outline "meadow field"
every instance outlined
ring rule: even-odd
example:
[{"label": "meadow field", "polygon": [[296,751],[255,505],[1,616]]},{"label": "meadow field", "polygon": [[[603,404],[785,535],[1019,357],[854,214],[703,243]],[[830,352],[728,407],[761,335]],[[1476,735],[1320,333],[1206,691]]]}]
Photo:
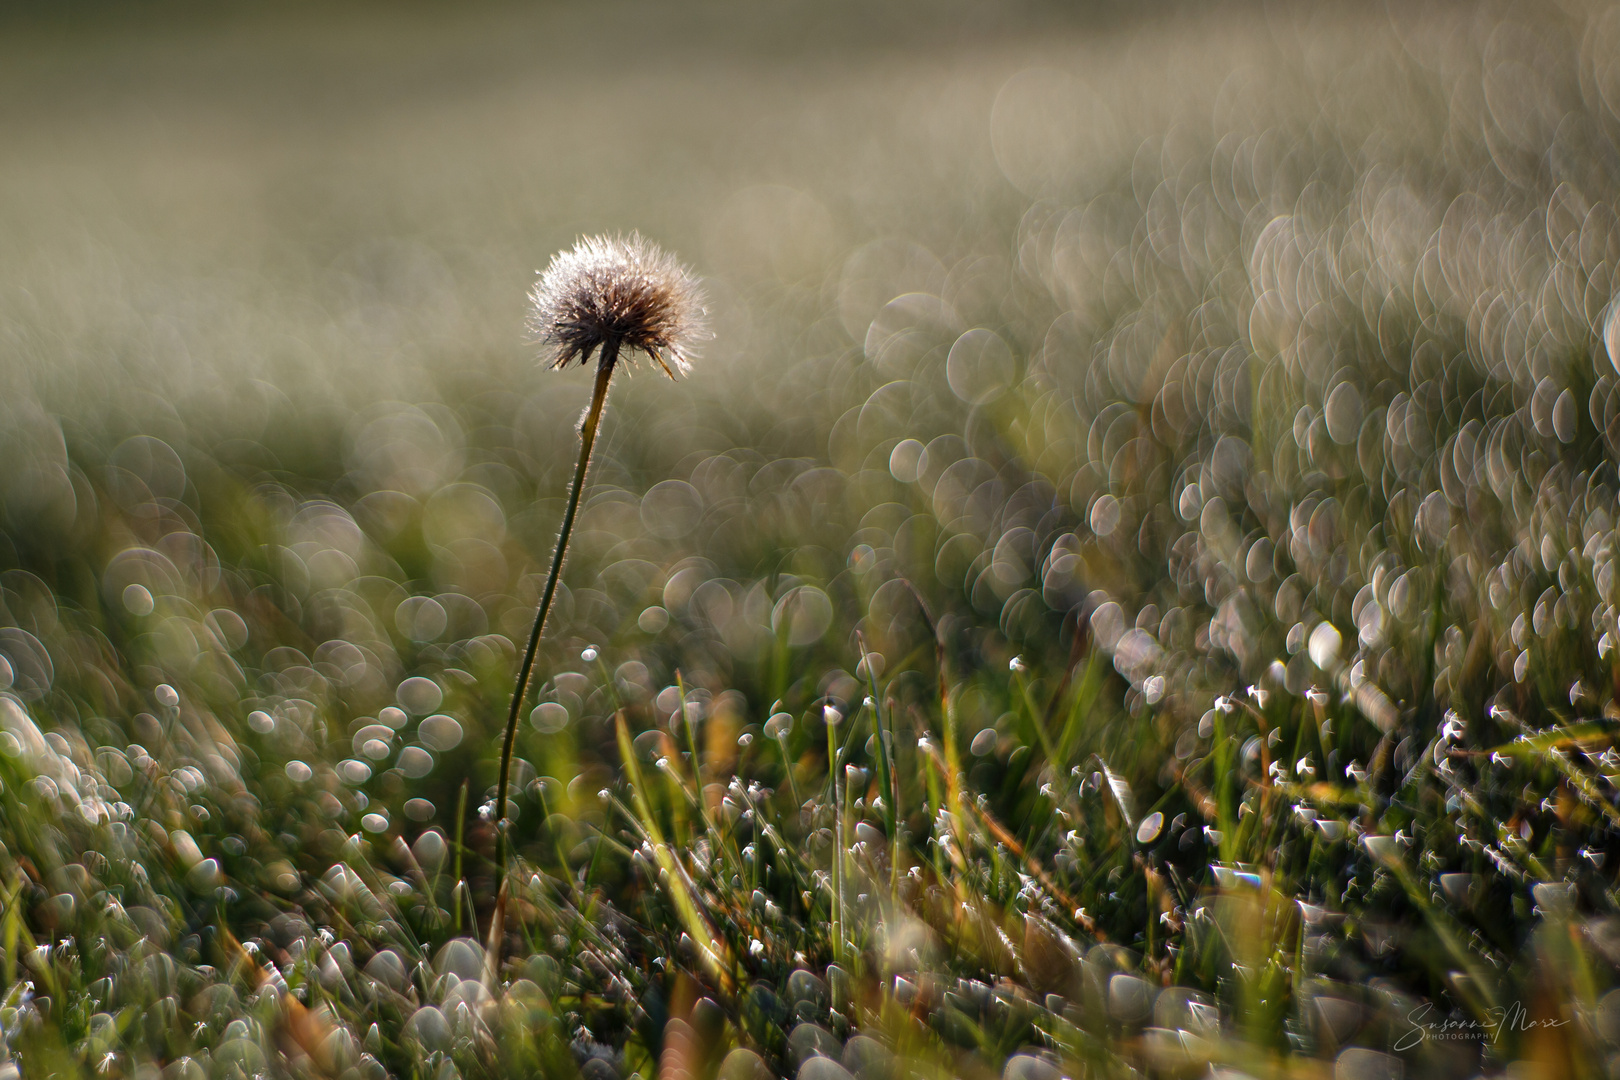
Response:
[{"label": "meadow field", "polygon": [[[0,15],[0,1077],[682,1080],[1606,1077],[1620,1073],[1620,474],[1620,10],[1588,3],[644,3],[34,7]],[[704,279],[712,339],[674,383],[645,362],[616,380],[518,736],[506,816],[514,857],[497,907],[495,800],[506,709],[564,511],[590,375],[544,370],[525,328],[534,274],[581,236],[640,230]]]}]

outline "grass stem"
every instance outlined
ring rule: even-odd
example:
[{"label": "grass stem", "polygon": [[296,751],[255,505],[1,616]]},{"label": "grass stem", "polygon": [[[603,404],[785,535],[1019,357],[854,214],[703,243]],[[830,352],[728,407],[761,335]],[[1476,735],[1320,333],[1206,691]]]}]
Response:
[{"label": "grass stem", "polygon": [[839,766],[841,755],[837,734],[836,711],[828,710],[825,714],[830,796],[834,812],[834,826],[835,832],[831,864],[833,957],[837,962],[842,962],[844,949],[843,910],[844,814],[843,810],[842,787],[839,781]]},{"label": "grass stem", "polygon": [[900,855],[900,844],[898,832],[899,788],[890,755],[892,748],[886,728],[871,654],[867,649],[864,636],[857,631],[857,640],[862,656],[862,665],[867,676],[871,696],[880,788],[884,799],[884,820],[890,846],[890,899],[892,905],[897,905]]}]

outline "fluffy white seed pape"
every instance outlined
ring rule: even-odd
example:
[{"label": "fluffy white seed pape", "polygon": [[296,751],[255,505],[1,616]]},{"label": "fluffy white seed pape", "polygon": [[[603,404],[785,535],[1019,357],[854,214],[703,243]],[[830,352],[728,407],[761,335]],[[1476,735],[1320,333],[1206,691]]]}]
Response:
[{"label": "fluffy white seed pape", "polygon": [[593,352],[611,339],[623,349],[640,349],[673,378],[673,368],[687,372],[696,342],[707,338],[705,298],[695,275],[672,255],[633,232],[626,236],[595,236],[580,239],[572,249],[556,254],[531,291],[530,329],[543,350],[542,360],[558,370],[577,360],[588,364]]}]

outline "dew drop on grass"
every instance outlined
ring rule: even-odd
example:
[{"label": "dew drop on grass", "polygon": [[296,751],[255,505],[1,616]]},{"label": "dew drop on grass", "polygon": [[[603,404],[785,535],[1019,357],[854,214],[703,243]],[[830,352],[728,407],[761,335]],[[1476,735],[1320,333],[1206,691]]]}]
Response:
[{"label": "dew drop on grass", "polygon": [[216,639],[228,649],[233,651],[242,647],[248,642],[249,634],[245,620],[234,611],[227,608],[219,608],[211,611],[205,618],[205,623]]},{"label": "dew drop on grass", "polygon": [[309,765],[300,760],[288,761],[285,767],[285,774],[295,782],[301,783],[306,782],[312,777],[313,772]]},{"label": "dew drop on grass", "polygon": [[173,708],[179,704],[179,696],[176,690],[168,684],[159,684],[154,691],[154,698],[161,705],[167,708]]},{"label": "dew drop on grass", "polygon": [[1161,700],[1165,692],[1166,682],[1164,677],[1160,675],[1153,675],[1143,682],[1143,695],[1148,704],[1155,705]]},{"label": "dew drop on grass", "polygon": [[807,646],[821,639],[831,624],[834,612],[832,601],[824,591],[812,585],[801,585],[786,592],[773,608],[770,618],[772,632],[781,633],[785,628],[788,646],[796,647]]},{"label": "dew drop on grass", "polygon": [[406,817],[414,821],[423,822],[431,819],[436,811],[435,803],[423,798],[411,798],[404,803],[403,808]]},{"label": "dew drop on grass", "polygon": [[1202,501],[1198,485],[1194,483],[1184,487],[1177,503],[1177,510],[1183,520],[1192,521],[1200,516],[1202,508]]},{"label": "dew drop on grass", "polygon": [[396,691],[396,696],[400,705],[406,712],[416,715],[428,714],[439,707],[443,699],[443,692],[436,682],[430,679],[418,676],[407,679],[400,683]]},{"label": "dew drop on grass", "polygon": [[1555,434],[1559,441],[1565,444],[1573,442],[1577,433],[1578,409],[1574,395],[1569,389],[1564,389],[1556,400],[1552,412],[1552,426]]},{"label": "dew drop on grass", "polygon": [[187,874],[187,883],[194,889],[200,892],[216,887],[224,881],[217,859],[209,858],[202,860],[194,865]]},{"label": "dew drop on grass", "polygon": [[443,714],[435,714],[422,721],[419,730],[421,741],[433,750],[448,751],[459,745],[463,737],[462,727],[454,718]]},{"label": "dew drop on grass", "polygon": [[1342,643],[1340,634],[1331,623],[1323,621],[1311,633],[1307,647],[1312,662],[1325,671],[1336,665]]},{"label": "dew drop on grass", "polygon": [[982,757],[991,753],[997,745],[997,734],[994,728],[985,728],[977,733],[970,744],[970,752],[976,756]]},{"label": "dew drop on grass", "polygon": [[402,635],[416,642],[428,642],[437,639],[444,631],[448,623],[448,615],[443,605],[431,597],[410,597],[399,604],[395,614],[395,625]]},{"label": "dew drop on grass", "polygon": [[434,868],[442,863],[448,851],[448,845],[443,833],[435,828],[422,833],[413,844],[413,852],[418,862],[425,867]]},{"label": "dew drop on grass", "polygon": [[1003,394],[1016,377],[1016,364],[1010,348],[998,334],[986,328],[973,328],[960,335],[949,351],[946,364],[947,383],[957,397],[968,404],[979,405],[992,401]]},{"label": "dew drop on grass", "polygon": [[669,612],[664,608],[656,605],[645,608],[638,617],[637,624],[642,631],[649,634],[656,634],[662,631],[669,623]]},{"label": "dew drop on grass", "polygon": [[1244,560],[1244,571],[1251,582],[1262,583],[1271,578],[1276,550],[1270,540],[1262,537],[1249,548]]},{"label": "dew drop on grass", "polygon": [[275,729],[275,720],[270,714],[261,710],[255,710],[249,714],[248,721],[250,728],[258,734],[268,734]]},{"label": "dew drop on grass", "polygon": [[371,833],[380,833],[386,830],[389,824],[387,816],[377,812],[372,812],[364,815],[361,820],[362,829]]},{"label": "dew drop on grass", "polygon": [[561,704],[554,702],[542,702],[531,711],[530,718],[531,725],[542,734],[554,734],[563,730],[567,725],[569,718],[568,710]]},{"label": "dew drop on grass", "polygon": [[659,691],[654,700],[656,706],[661,713],[666,715],[673,714],[680,706],[680,688],[671,684]]},{"label": "dew drop on grass", "polygon": [[597,660],[599,653],[595,646],[587,646],[581,653],[582,660],[587,663],[591,663]]},{"label": "dew drop on grass", "polygon": [[1099,537],[1107,537],[1115,531],[1119,524],[1121,516],[1121,509],[1118,501],[1113,495],[1105,493],[1097,498],[1092,506],[1089,518],[1089,522],[1092,532]]},{"label": "dew drop on grass", "polygon": [[150,615],[155,608],[155,602],[150,590],[138,583],[131,583],[124,588],[122,595],[122,601],[125,608],[130,614],[140,617]]},{"label": "dew drop on grass", "polygon": [[702,520],[704,505],[702,496],[694,486],[679,479],[669,479],[654,485],[642,499],[639,515],[643,527],[653,536],[667,540],[677,539],[691,533]]},{"label": "dew drop on grass", "polygon": [[412,1014],[405,1026],[404,1033],[406,1039],[419,1045],[429,1051],[447,1050],[451,1042],[451,1027],[444,1015],[436,1006],[425,1005]]},{"label": "dew drop on grass", "polygon": [[1163,813],[1155,812],[1142,819],[1137,829],[1136,838],[1138,843],[1144,845],[1149,844],[1156,840],[1161,833],[1164,821]]},{"label": "dew drop on grass", "polygon": [[377,716],[380,722],[397,731],[407,723],[408,715],[402,710],[393,706],[384,707]]},{"label": "dew drop on grass", "polygon": [[1090,620],[1091,629],[1099,644],[1106,650],[1112,650],[1126,631],[1124,614],[1118,603],[1110,600],[1100,604],[1092,614]]},{"label": "dew drop on grass", "polygon": [[[385,750],[391,747],[394,736],[393,730],[384,725],[376,723],[363,723],[353,733],[351,744],[357,755],[372,756],[365,753],[364,747],[371,741],[378,741],[384,744]],[[370,718],[360,718],[365,721]]]},{"label": "dew drop on grass", "polygon": [[925,448],[921,442],[915,439],[907,438],[897,444],[891,453],[889,461],[889,468],[892,476],[898,481],[904,483],[914,482],[919,477],[919,467]]},{"label": "dew drop on grass", "polygon": [[1360,393],[1352,383],[1342,382],[1330,393],[1324,408],[1324,416],[1329,436],[1335,444],[1348,445],[1354,442],[1359,434],[1363,417],[1363,401]]},{"label": "dew drop on grass", "polygon": [[423,779],[432,772],[435,762],[431,753],[421,747],[409,746],[401,751],[398,760],[398,766],[408,779]]}]

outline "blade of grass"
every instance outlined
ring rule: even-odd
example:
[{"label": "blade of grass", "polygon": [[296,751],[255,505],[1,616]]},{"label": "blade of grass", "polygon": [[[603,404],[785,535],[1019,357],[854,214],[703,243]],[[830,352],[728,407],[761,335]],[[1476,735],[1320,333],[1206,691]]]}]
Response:
[{"label": "blade of grass", "polygon": [[857,630],[857,642],[861,651],[871,695],[876,737],[879,783],[885,797],[884,820],[889,840],[890,878],[890,905],[898,904],[900,848],[900,840],[897,830],[899,807],[899,795],[890,759],[890,737],[885,725],[882,707],[871,657],[862,634]]},{"label": "blade of grass", "polygon": [[695,943],[700,959],[724,991],[728,992],[734,982],[728,965],[718,951],[715,936],[699,909],[685,873],[671,852],[645,798],[643,779],[622,710],[615,715],[615,735],[622,763],[629,781],[637,818],[651,841],[659,867],[667,872],[669,891],[679,919]]},{"label": "blade of grass", "polygon": [[[464,886],[463,869],[464,833],[466,810],[470,780],[464,778],[459,789],[455,819],[454,856],[453,880],[457,883],[455,888],[461,890]],[[461,905],[458,899],[453,905],[453,929],[455,934],[459,935],[462,928],[462,920]]]}]

